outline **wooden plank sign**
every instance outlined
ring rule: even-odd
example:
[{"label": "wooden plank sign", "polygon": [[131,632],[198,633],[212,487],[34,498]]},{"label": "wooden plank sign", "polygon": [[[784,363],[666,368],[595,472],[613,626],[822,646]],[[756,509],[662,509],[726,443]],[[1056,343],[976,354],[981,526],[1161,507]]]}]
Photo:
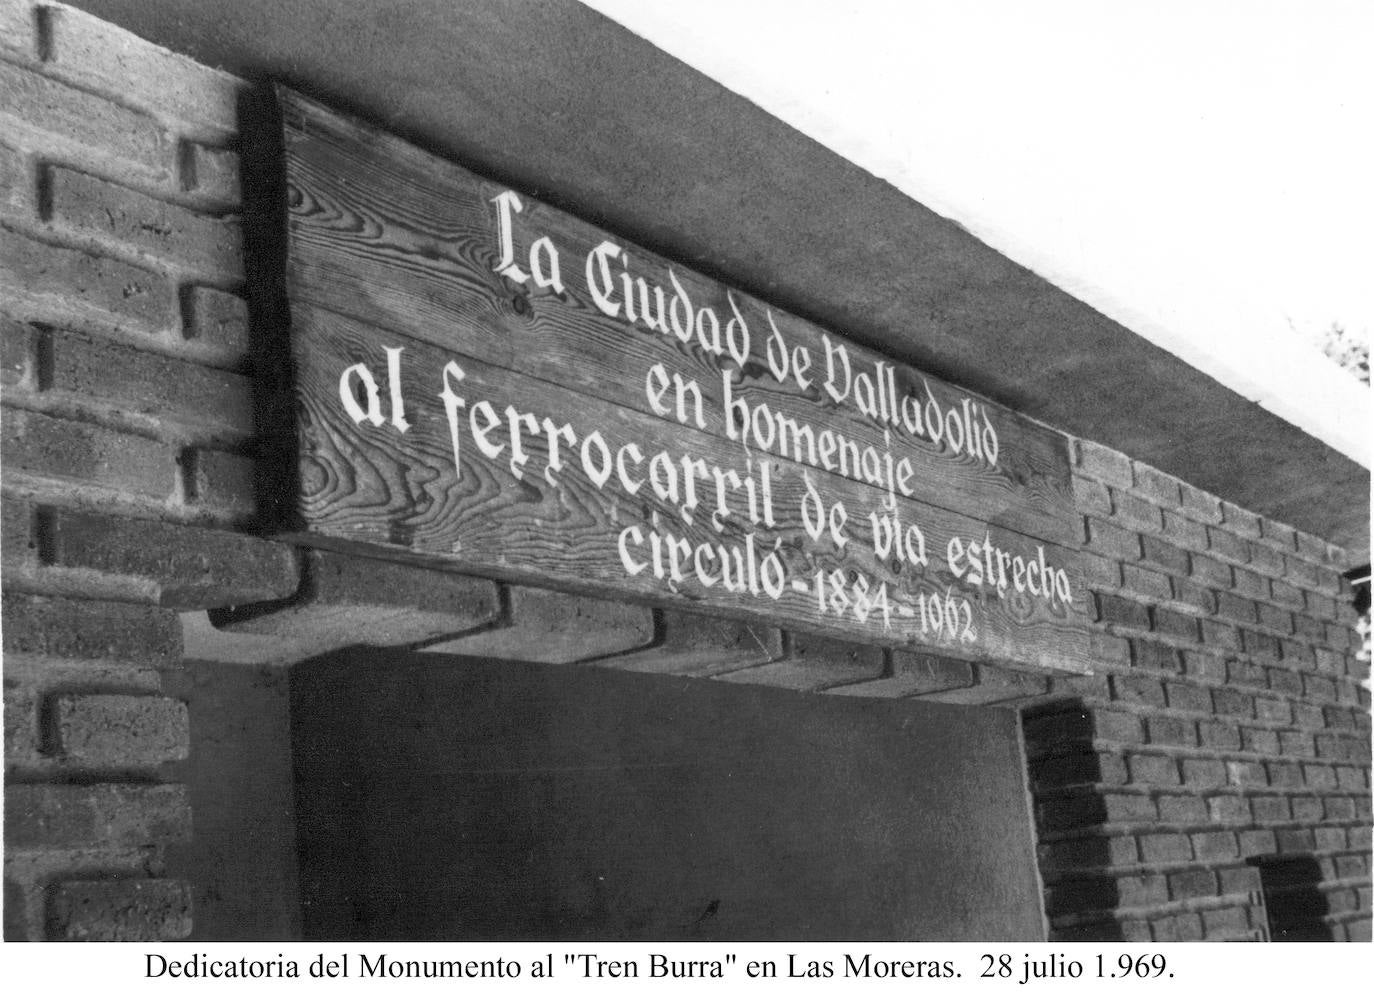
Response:
[{"label": "wooden plank sign", "polygon": [[704,610],[859,640],[1070,671],[1088,671],[1089,595],[1082,579],[1065,438],[998,405],[910,368],[579,220],[282,90],[289,215],[287,270],[299,419],[299,529],[292,536],[305,543],[436,563],[491,577],[661,604],[692,604]]}]

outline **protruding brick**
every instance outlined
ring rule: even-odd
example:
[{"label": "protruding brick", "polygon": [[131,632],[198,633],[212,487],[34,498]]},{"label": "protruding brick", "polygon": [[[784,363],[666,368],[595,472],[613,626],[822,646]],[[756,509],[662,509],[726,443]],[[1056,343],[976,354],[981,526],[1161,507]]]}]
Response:
[{"label": "protruding brick", "polygon": [[1166,691],[1169,705],[1172,709],[1198,713],[1211,713],[1212,707],[1210,692],[1206,687],[1181,682],[1166,684]]},{"label": "protruding brick", "polygon": [[1154,942],[1195,941],[1201,939],[1203,932],[1201,918],[1197,912],[1183,912],[1150,920],[1150,924]]},{"label": "protruding brick", "polygon": [[1206,527],[1186,517],[1167,506],[1163,510],[1163,536],[1174,544],[1193,551],[1205,550],[1207,546]]},{"label": "protruding brick", "polygon": [[1130,564],[1123,564],[1122,569],[1122,587],[1125,592],[1153,601],[1166,601],[1172,598],[1173,593],[1169,577],[1161,573]]},{"label": "protruding brick", "polygon": [[1165,703],[1163,684],[1157,679],[1147,675],[1128,674],[1111,676],[1112,695],[1114,699],[1163,707]]},{"label": "protruding brick", "polygon": [[1225,750],[1233,750],[1241,747],[1241,733],[1235,725],[1222,720],[1205,720],[1198,723],[1199,740],[1202,747]]},{"label": "protruding brick", "polygon": [[1270,580],[1270,590],[1272,599],[1277,603],[1290,608],[1300,610],[1304,608],[1305,602],[1303,591],[1279,580]]},{"label": "protruding brick", "polygon": [[[1079,912],[1123,908],[1139,908],[1164,903],[1167,899],[1167,888],[1163,875],[1146,873],[1096,877],[1061,881],[1048,887],[1046,891],[1046,910],[1052,915],[1068,912]],[[1116,927],[1113,935],[1119,935],[1120,929]]]},{"label": "protruding brick", "polygon": [[1245,623],[1253,623],[1258,619],[1254,601],[1235,596],[1229,593],[1221,592],[1217,594],[1218,605],[1217,614],[1227,619]]},{"label": "protruding brick", "polygon": [[183,192],[192,197],[198,206],[211,209],[224,210],[235,208],[241,204],[242,196],[238,153],[234,150],[212,148],[196,142],[186,142],[183,146],[181,160],[181,185]]},{"label": "protruding brick", "polygon": [[1277,851],[1276,839],[1273,831],[1266,829],[1253,829],[1239,832],[1238,837],[1240,855],[1248,857],[1268,855]]},{"label": "protruding brick", "polygon": [[1178,763],[1172,757],[1150,754],[1132,754],[1126,757],[1132,783],[1156,786],[1174,786],[1180,782]]},{"label": "protruding brick", "polygon": [[1244,824],[1251,821],[1251,812],[1249,802],[1245,797],[1232,794],[1210,797],[1207,802],[1210,818],[1217,823],[1237,823]]},{"label": "protruding brick", "polygon": [[832,686],[878,679],[884,674],[886,667],[884,650],[875,646],[810,635],[797,634],[792,637],[791,655],[784,660],[720,676],[721,681],[775,686],[802,691],[819,691]]},{"label": "protruding brick", "polygon": [[1314,588],[1317,584],[1318,578],[1317,567],[1308,561],[1290,556],[1284,556],[1283,578],[1291,584],[1301,588]]},{"label": "protruding brick", "polygon": [[1178,612],[1164,607],[1152,607],[1150,611],[1151,629],[1158,633],[1164,634],[1190,642],[1198,641],[1199,620],[1190,614]]},{"label": "protruding brick", "polygon": [[1248,538],[1257,538],[1261,536],[1260,517],[1229,502],[1222,501],[1222,518],[1227,527],[1234,532]]},{"label": "protruding brick", "polygon": [[197,447],[184,449],[180,455],[186,500],[192,506],[202,508],[216,516],[237,523],[251,521],[257,512],[258,469],[253,459],[245,455],[216,449]]},{"label": "protruding brick", "polygon": [[242,298],[214,288],[192,285],[183,293],[183,337],[200,348],[207,363],[214,362],[228,367],[240,366],[245,360],[250,344],[248,305]]},{"label": "protruding brick", "polygon": [[1187,835],[1169,832],[1140,835],[1139,841],[1142,860],[1147,863],[1159,863],[1183,861],[1192,859],[1192,851]]},{"label": "protruding brick", "polygon": [[1293,615],[1287,611],[1267,603],[1257,603],[1258,618],[1260,625],[1285,634],[1291,633],[1293,628]]},{"label": "protruding brick", "polygon": [[1113,509],[1113,518],[1116,523],[1138,530],[1157,533],[1162,529],[1163,524],[1161,511],[1158,507],[1147,500],[1128,492],[1112,488],[1111,493]]},{"label": "protruding brick", "polygon": [[923,698],[947,703],[972,704],[1007,704],[1040,696],[1047,692],[1049,687],[1048,677],[1038,673],[1028,673],[989,664],[981,664],[975,667],[976,681],[974,685],[925,695]]},{"label": "protruding brick", "polygon": [[1087,440],[1079,439],[1078,444],[1078,465],[1087,474],[1119,487],[1128,488],[1134,484],[1134,476],[1130,459],[1124,454]]},{"label": "protruding brick", "polygon": [[1132,664],[1135,669],[1150,672],[1176,674],[1183,668],[1178,650],[1171,646],[1157,641],[1141,638],[1134,638],[1130,641],[1132,652]]},{"label": "protruding brick", "polygon": [[1240,567],[1233,567],[1232,572],[1233,576],[1232,583],[1233,590],[1240,595],[1247,596],[1253,599],[1269,599],[1268,580],[1256,573]]},{"label": "protruding brick", "polygon": [[52,888],[48,909],[50,938],[68,941],[149,941],[183,939],[191,933],[191,893],[188,885],[180,881],[157,879],[120,879],[108,880],[67,881]]},{"label": "protruding brick", "polygon": [[1108,488],[1099,481],[1079,475],[1072,475],[1072,486],[1076,507],[1079,512],[1105,517],[1111,515],[1112,503]]},{"label": "protruding brick", "polygon": [[1199,860],[1234,859],[1238,854],[1237,844],[1235,834],[1229,831],[1207,831],[1194,833],[1191,838],[1195,854]]},{"label": "protruding brick", "polygon": [[1253,716],[1255,701],[1253,697],[1235,690],[1224,688],[1212,689],[1212,706],[1216,713],[1222,715],[1248,718]]},{"label": "protruding brick", "polygon": [[1207,532],[1209,549],[1219,557],[1242,564],[1248,562],[1249,556],[1249,548],[1245,541],[1226,530],[1215,527],[1209,527]]},{"label": "protruding brick", "polygon": [[55,331],[48,334],[44,390],[68,392],[81,398],[97,399],[119,405],[125,411],[215,432],[246,436],[254,431],[252,385],[247,377],[85,336]]},{"label": "protruding brick", "polygon": [[48,8],[48,31],[47,70],[95,90],[116,94],[129,104],[155,111],[158,115],[199,133],[220,138],[231,136],[237,129],[237,101],[244,84],[234,77],[167,50],[85,12],[63,6]]},{"label": "protruding brick", "polygon": [[1292,550],[1297,546],[1296,534],[1293,528],[1283,524],[1278,523],[1267,518],[1260,518],[1260,535],[1267,541],[1281,548]]},{"label": "protruding brick", "polygon": [[1137,461],[1134,465],[1135,489],[1165,507],[1175,507],[1180,505],[1180,484],[1177,479],[1150,466]]},{"label": "protruding brick", "polygon": [[169,498],[175,486],[174,450],[165,443],[93,425],[20,410],[6,410],[3,422],[3,457],[7,475],[19,472],[42,479],[94,485],[162,502]]},{"label": "protruding brick", "polygon": [[1236,628],[1220,622],[1203,618],[1199,620],[1202,642],[1217,649],[1240,650],[1239,634]]},{"label": "protruding brick", "polygon": [[180,666],[181,632],[179,620],[172,611],[143,606],[28,595],[6,592],[3,596],[3,637],[5,654],[38,655],[65,659],[134,661],[159,667]]},{"label": "protruding brick", "polygon": [[1280,744],[1278,734],[1270,729],[1248,727],[1241,730],[1243,745],[1245,751],[1261,754],[1277,754],[1280,749]]},{"label": "protruding brick", "polygon": [[1141,552],[1140,535],[1132,531],[1123,529],[1101,520],[1091,517],[1085,517],[1085,534],[1089,549],[1100,552],[1112,558],[1128,561],[1139,559]]},{"label": "protruding brick", "polygon": [[3,531],[0,537],[0,553],[3,557],[7,583],[11,572],[32,567],[37,561],[36,513],[34,505],[25,501],[5,496],[0,502],[0,507],[3,511]]},{"label": "protruding brick", "polygon": [[597,663],[621,670],[676,675],[706,676],[775,660],[782,656],[782,638],[780,630],[762,625],[673,610],[659,610],[656,625],[656,638],[652,646],[639,651],[607,657]]},{"label": "protruding brick", "polygon": [[895,649],[891,654],[891,676],[871,681],[837,687],[826,692],[841,695],[887,697],[917,697],[973,685],[975,681],[973,666],[967,662]]},{"label": "protruding brick", "polygon": [[1095,631],[1089,634],[1089,654],[1094,662],[1104,668],[1124,667],[1130,664],[1130,645],[1126,638],[1124,638]]},{"label": "protruding brick", "polygon": [[1106,823],[1152,821],[1157,818],[1157,811],[1151,798],[1142,794],[1089,793],[1044,800],[1037,807],[1040,826],[1043,830],[1053,830],[1083,827]]},{"label": "protruding brick", "polygon": [[32,157],[25,153],[0,144],[0,215],[29,222],[33,221],[38,214],[36,171]]},{"label": "protruding brick", "polygon": [[1252,541],[1249,545],[1250,556],[1249,563],[1253,569],[1270,576],[1281,575],[1285,569],[1285,556],[1278,550],[1266,543]]},{"label": "protruding brick", "polygon": [[1065,872],[1081,872],[1087,870],[1133,865],[1138,861],[1138,853],[1134,837],[1128,835],[1108,836],[1093,835],[1089,837],[1063,840],[1039,845],[1038,852],[1041,871],[1047,876]]},{"label": "protruding brick", "polygon": [[174,146],[161,126],[150,117],[46,76],[0,61],[0,91],[7,98],[0,105],[0,120],[9,134],[45,144],[53,152],[71,147],[83,147],[97,158],[116,161],[111,166],[128,171],[147,182],[169,184],[173,175]]},{"label": "protruding brick", "polygon": [[1196,722],[1187,719],[1163,716],[1153,716],[1145,720],[1150,744],[1185,746],[1190,747],[1197,745]]},{"label": "protruding brick", "polygon": [[1186,483],[1180,483],[1180,487],[1183,509],[1192,519],[1211,524],[1220,523],[1222,518],[1219,498]]},{"label": "protruding brick", "polygon": [[1149,615],[1146,607],[1133,599],[1099,592],[1096,596],[1098,620],[1105,623],[1143,630],[1149,629]]},{"label": "protruding brick", "polygon": [[1243,934],[1249,929],[1248,915],[1243,907],[1227,907],[1218,909],[1212,909],[1201,912],[1204,929],[1204,938],[1211,940],[1229,938]]},{"label": "protruding brick", "polygon": [[[1286,700],[1270,697],[1255,697],[1253,701],[1255,715],[1259,720],[1275,724],[1289,724],[1292,718],[1291,707]],[[1235,700],[1236,706],[1230,708],[1230,711],[1244,716],[1246,706],[1243,700]],[[1222,703],[1218,701],[1218,709],[1222,710]]]},{"label": "protruding brick", "polygon": [[0,4],[0,49],[25,62],[38,59],[37,29],[37,12],[34,4],[25,0],[3,0]]},{"label": "protruding brick", "polygon": [[[214,626],[227,630],[312,640],[320,647],[366,644],[392,646],[439,640],[493,624],[501,618],[498,587],[490,581],[390,562],[342,555],[323,551],[302,553],[302,585],[289,599],[211,611]],[[543,626],[544,655],[560,651],[547,645],[561,633],[575,628],[582,619],[590,627],[608,628],[603,643],[615,644],[618,631],[616,614],[599,612],[599,601],[566,602],[574,598],[541,599],[536,590],[515,590],[512,601],[512,619],[525,630]],[[639,632],[641,645],[652,639],[652,622],[645,610]],[[494,654],[501,641],[489,642],[492,657],[512,657]],[[485,651],[453,651],[459,654],[489,654]],[[548,657],[527,660],[550,661]]]},{"label": "protruding brick", "polygon": [[285,545],[237,533],[97,514],[52,509],[46,515],[48,536],[46,556],[52,567],[90,570],[115,577],[123,577],[145,586],[159,605],[184,610],[240,605],[290,597],[300,586],[300,570],[293,550]]},{"label": "protruding brick", "polygon": [[1187,648],[1182,654],[1185,674],[1204,682],[1218,683],[1226,681],[1226,660],[1218,655]]},{"label": "protruding brick", "polygon": [[62,168],[51,168],[47,182],[51,225],[56,230],[73,238],[93,240],[115,251],[136,254],[145,259],[215,281],[234,284],[243,280],[243,254],[241,234],[236,225],[158,200],[125,187]]},{"label": "protruding brick", "polygon": [[[1169,895],[1172,900],[1179,901],[1216,895],[1216,878],[1213,872],[1208,869],[1195,867],[1168,874]],[[1183,859],[1191,858],[1191,850],[1188,846],[1187,837],[1179,836],[1183,841],[1183,848],[1188,850]]]},{"label": "protruding brick", "polygon": [[1190,566],[1189,556],[1186,551],[1157,537],[1151,536],[1142,536],[1143,561],[1167,572],[1179,575],[1188,575]]},{"label": "protruding brick", "polygon": [[69,762],[106,769],[151,766],[186,758],[189,752],[189,717],[185,703],[168,698],[158,697],[74,693],[54,697],[49,707],[54,752]]},{"label": "protruding brick", "polygon": [[189,842],[191,831],[190,798],[184,785],[108,784],[79,785],[13,784],[6,787],[5,832],[7,847],[13,850],[136,846]]},{"label": "protruding brick", "polygon": [[1189,794],[1162,794],[1157,799],[1160,821],[1178,824],[1198,824],[1206,821],[1208,816],[1207,808],[1202,797]]},{"label": "protruding brick", "polygon": [[1320,538],[1297,529],[1294,533],[1297,549],[1301,557],[1317,563],[1331,562],[1330,552],[1326,543]]},{"label": "protruding brick", "polygon": [[170,279],[151,270],[79,250],[49,245],[0,228],[0,282],[9,297],[9,308],[35,321],[82,328],[95,327],[155,337],[175,327],[178,320],[175,291]]},{"label": "protruding brick", "polygon": [[1118,561],[1083,551],[1079,555],[1080,565],[1083,571],[1085,585],[1091,588],[1118,588],[1121,583],[1121,569]]},{"label": "protruding brick", "polygon": [[1214,787],[1226,785],[1228,774],[1226,766],[1221,760],[1202,758],[1184,758],[1182,764],[1183,782],[1192,787]]}]

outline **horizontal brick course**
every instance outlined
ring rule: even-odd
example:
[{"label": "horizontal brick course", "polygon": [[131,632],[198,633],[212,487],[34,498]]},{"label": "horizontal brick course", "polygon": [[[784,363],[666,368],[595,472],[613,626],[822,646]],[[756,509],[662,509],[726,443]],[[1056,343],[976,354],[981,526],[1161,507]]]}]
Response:
[{"label": "horizontal brick course", "polygon": [[32,320],[79,328],[110,329],[136,336],[158,338],[180,323],[174,283],[166,276],[142,267],[75,249],[44,243],[0,227],[0,283],[10,297],[6,307]]},{"label": "horizontal brick course", "polygon": [[97,768],[116,769],[157,765],[186,758],[190,748],[189,717],[185,703],[162,697],[97,694],[66,694],[52,698],[49,711],[53,752],[67,761]]},{"label": "horizontal brick course", "polygon": [[81,569],[134,580],[146,586],[160,605],[183,610],[246,604],[289,597],[300,587],[300,571],[294,551],[285,545],[237,533],[76,511],[52,510],[45,515],[46,563],[57,568]]},{"label": "horizontal brick course", "polygon": [[46,8],[48,41],[45,70],[99,91],[119,95],[124,101],[146,109],[192,133],[224,138],[237,130],[237,104],[243,84],[234,77],[164,49],[85,12],[68,7]]},{"label": "horizontal brick course", "polygon": [[191,447],[182,450],[178,458],[182,474],[182,489],[187,504],[218,520],[239,524],[251,523],[257,516],[260,467],[250,455],[207,447]]},{"label": "horizontal brick course", "polygon": [[789,656],[776,662],[725,674],[717,678],[726,682],[766,685],[801,691],[821,691],[833,686],[879,679],[886,672],[886,657],[882,648],[812,635],[793,635]]},{"label": "horizontal brick course", "polygon": [[1135,489],[1155,502],[1166,507],[1178,507],[1181,502],[1179,480],[1137,460],[1134,464]]},{"label": "horizontal brick course", "polygon": [[128,604],[79,600],[5,592],[3,596],[3,646],[6,654],[36,655],[63,659],[132,661],[159,667],[179,666],[182,648],[180,622],[172,611]]},{"label": "horizontal brick course", "polygon": [[1080,439],[1077,443],[1077,463],[1084,473],[1108,483],[1123,488],[1130,488],[1134,483],[1134,474],[1131,460],[1123,454],[1090,441]]},{"label": "horizontal brick course", "polygon": [[121,106],[112,101],[5,62],[0,62],[0,93],[6,98],[0,102],[0,121],[14,140],[38,143],[59,150],[72,146],[86,147],[103,158],[113,158],[117,166],[155,184],[169,184],[174,176],[175,143],[158,122],[146,115]]},{"label": "horizontal brick course", "polygon": [[169,444],[87,423],[57,418],[39,413],[8,409],[3,414],[3,458],[8,474],[19,472],[43,480],[89,484],[124,493],[130,493],[159,504],[172,498],[176,488],[175,451]]},{"label": "horizontal brick course", "polygon": [[1141,553],[1141,543],[1139,534],[1091,517],[1085,517],[1085,535],[1089,549],[1120,560],[1137,560]]},{"label": "horizontal brick course", "polygon": [[181,939],[191,934],[191,889],[183,881],[129,878],[62,882],[52,889],[48,904],[48,923],[50,938],[67,941],[144,941]]},{"label": "horizontal brick course", "polygon": [[49,220],[55,231],[77,240],[91,239],[112,252],[134,254],[154,264],[169,267],[214,282],[237,283],[243,280],[243,254],[240,232],[236,225],[158,200],[128,188],[66,169],[53,167],[48,174]]},{"label": "horizontal brick course", "polygon": [[[641,651],[607,657],[597,663],[621,670],[678,675],[706,676],[775,660],[783,655],[782,632],[778,629],[673,610],[656,610],[654,644]],[[902,696],[918,690],[961,684],[957,678],[942,674],[944,660],[907,654],[906,682],[901,689],[889,692],[873,691],[861,695]],[[966,663],[949,663],[963,666],[964,684],[971,681],[971,667]]]},{"label": "horizontal brick course", "polygon": [[91,337],[55,330],[44,334],[44,378],[39,390],[70,393],[81,400],[93,399],[118,405],[123,413],[134,413],[168,423],[197,428],[203,433],[243,437],[253,432],[252,382],[242,376]]},{"label": "horizontal brick course", "polygon": [[8,848],[18,850],[64,848],[114,847],[182,843],[190,840],[191,828],[190,798],[186,788],[179,785],[104,784],[80,785],[11,784],[6,787],[5,837]]}]

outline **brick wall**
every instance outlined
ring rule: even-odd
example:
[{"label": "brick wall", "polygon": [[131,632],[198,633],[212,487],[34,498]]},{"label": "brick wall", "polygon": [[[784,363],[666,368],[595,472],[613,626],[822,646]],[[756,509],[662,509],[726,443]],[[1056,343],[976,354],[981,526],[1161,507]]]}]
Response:
[{"label": "brick wall", "polygon": [[1266,932],[1266,909],[1292,936],[1360,940],[1370,939],[1370,732],[1369,661],[1361,661],[1343,552],[1310,535],[1247,512],[1106,448],[1079,441],[1075,479],[1102,638],[1098,675],[1053,679],[1050,698],[1025,708],[1024,720],[1052,939],[1252,939]]},{"label": "brick wall", "polygon": [[5,938],[178,939],[190,931],[189,885],[163,876],[165,850],[192,835],[188,790],[165,777],[190,746],[186,706],[163,692],[163,675],[181,664],[182,633],[177,611],[287,595],[297,584],[293,552],[232,530],[253,514],[232,480],[252,470],[253,413],[239,229],[236,124],[242,85],[234,79],[158,50],[75,10],[6,0],[0,1],[0,333],[3,337],[3,608],[5,783]]},{"label": "brick wall", "polygon": [[[192,886],[165,875],[165,850],[194,834],[188,792],[174,778],[193,741],[184,704],[166,693],[183,661],[183,632],[197,635],[197,656],[292,661],[357,641],[479,656],[596,665],[848,696],[920,697],[973,705],[1023,706],[1049,911],[1055,938],[1250,938],[1258,924],[1259,871],[1244,860],[1273,852],[1309,861],[1317,873],[1271,868],[1279,892],[1316,891],[1335,937],[1369,938],[1369,718],[1339,550],[1225,504],[1103,448],[1079,446],[1077,485],[1099,615],[1099,675],[1063,678],[846,642],[288,547],[252,534],[271,501],[277,417],[271,308],[250,307],[255,239],[241,191],[260,163],[240,124],[255,98],[243,82],[158,49],[88,15],[60,6],[0,0],[0,292],[6,785],[5,938],[176,939],[192,933]],[[206,632],[234,645],[218,652]]]}]

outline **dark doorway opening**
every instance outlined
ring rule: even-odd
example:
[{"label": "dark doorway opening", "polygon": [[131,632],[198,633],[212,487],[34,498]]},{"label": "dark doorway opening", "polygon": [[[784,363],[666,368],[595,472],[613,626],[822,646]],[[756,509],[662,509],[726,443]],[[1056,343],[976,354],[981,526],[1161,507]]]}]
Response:
[{"label": "dark doorway opening", "polygon": [[305,938],[374,939],[756,940],[799,939],[1039,940],[1044,930],[1016,712],[907,701],[865,700],[612,671],[350,649],[292,669],[291,708],[301,891]]}]

